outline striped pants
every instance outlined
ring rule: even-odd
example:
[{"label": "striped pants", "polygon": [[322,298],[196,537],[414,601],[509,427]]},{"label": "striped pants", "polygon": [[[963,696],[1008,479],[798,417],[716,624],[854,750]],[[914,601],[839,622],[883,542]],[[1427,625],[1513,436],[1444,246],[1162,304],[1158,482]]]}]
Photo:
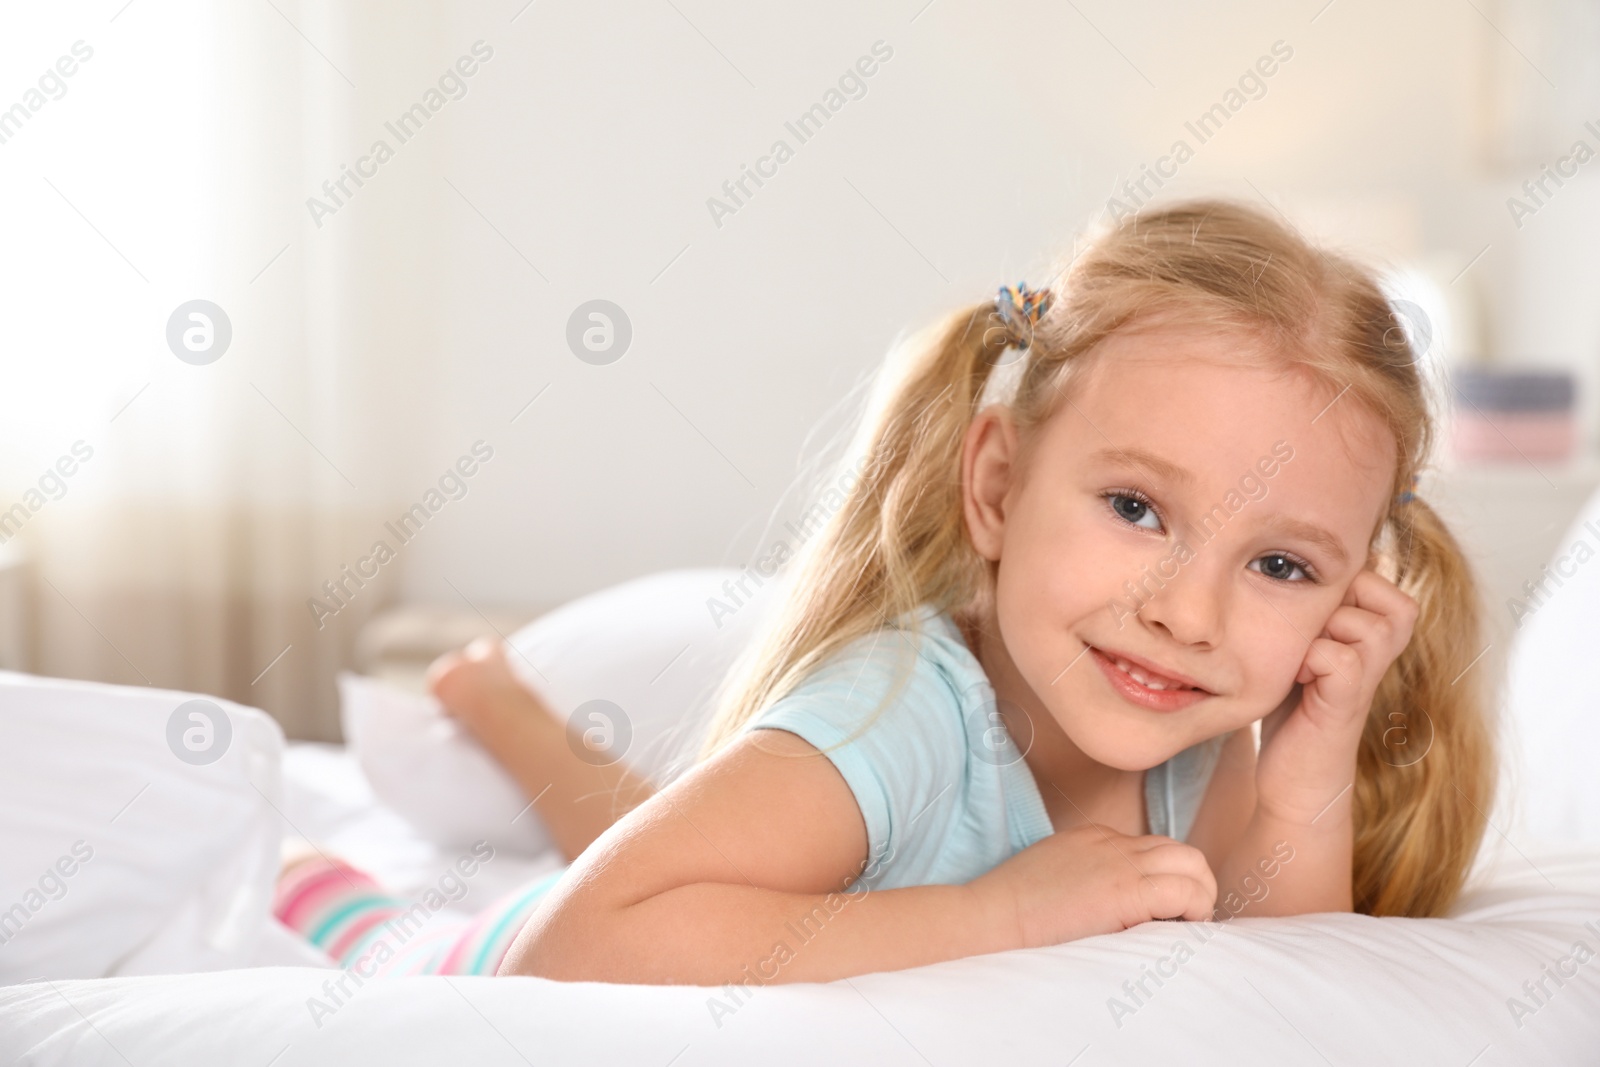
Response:
[{"label": "striped pants", "polygon": [[429,920],[449,903],[433,890],[414,901],[385,893],[369,875],[337,859],[312,858],[295,864],[279,878],[272,910],[279,921],[328,954],[343,968],[355,967],[362,976],[445,975],[494,975],[520,930],[542,898],[566,870],[559,869],[497,899],[468,921]]}]

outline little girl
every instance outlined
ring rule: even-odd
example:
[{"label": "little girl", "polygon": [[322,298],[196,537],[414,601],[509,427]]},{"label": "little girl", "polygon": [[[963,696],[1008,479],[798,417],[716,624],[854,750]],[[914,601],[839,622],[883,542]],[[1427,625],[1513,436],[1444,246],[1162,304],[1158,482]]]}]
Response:
[{"label": "little girl", "polygon": [[[915,338],[887,371],[859,438],[871,462],[832,518],[791,564],[786,599],[728,680],[698,764],[608,826],[591,816],[564,831],[571,867],[494,908],[417,968],[649,983],[820,981],[1113,932],[1147,921],[1355,910],[1374,915],[1441,916],[1458,894],[1485,827],[1494,759],[1478,686],[1478,597],[1454,538],[1413,490],[1433,437],[1415,350],[1371,274],[1249,206],[1209,200],[1151,209],[1097,232],[1048,290],[1003,289],[996,302],[960,309]],[[506,739],[543,710],[512,711],[504,663],[482,649],[439,670],[440,692],[511,767],[530,794],[560,778],[530,733],[521,749]],[[360,875],[314,861],[286,870],[279,906],[320,883],[332,907]],[[607,781],[636,804],[650,789],[618,766]],[[547,804],[539,809],[554,824],[577,817]]]}]

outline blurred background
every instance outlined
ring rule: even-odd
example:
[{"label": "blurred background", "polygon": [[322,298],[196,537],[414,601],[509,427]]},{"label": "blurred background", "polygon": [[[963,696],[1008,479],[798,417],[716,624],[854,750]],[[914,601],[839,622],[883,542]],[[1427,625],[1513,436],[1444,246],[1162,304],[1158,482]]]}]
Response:
[{"label": "blurred background", "polygon": [[811,462],[844,427],[895,336],[1012,281],[1035,283],[1092,220],[1154,200],[1215,193],[1265,202],[1310,232],[1380,266],[1426,355],[1450,434],[1421,490],[1454,518],[1483,572],[1495,665],[1527,592],[1600,475],[1600,4],[1593,0],[1074,2],[740,5],[711,0],[404,2],[365,0],[109,0],[0,10],[0,315],[0,668],[213,693],[267,709],[297,738],[335,739],[339,668],[412,677],[443,648],[513,627],[570,598],[666,567],[752,565],[819,501]]}]

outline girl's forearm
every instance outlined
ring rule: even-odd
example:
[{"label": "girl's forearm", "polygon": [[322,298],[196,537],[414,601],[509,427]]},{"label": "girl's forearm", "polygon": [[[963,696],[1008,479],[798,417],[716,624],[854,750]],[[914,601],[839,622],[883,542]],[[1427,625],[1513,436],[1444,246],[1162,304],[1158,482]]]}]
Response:
[{"label": "girl's forearm", "polygon": [[965,886],[938,885],[818,894],[790,893],[737,884],[695,883],[674,888],[630,905],[585,916],[574,915],[563,905],[536,913],[508,955],[499,973],[534,975],[560,980],[709,986],[831,980],[877,971],[896,970],[1017,947],[1015,920],[992,898]]},{"label": "girl's forearm", "polygon": [[622,759],[601,767],[584,761],[569,747],[566,729],[532,693],[520,692],[498,695],[499,705],[477,723],[473,733],[519,784],[560,849],[570,862],[622,815],[648,798],[655,791],[652,782],[629,771]]},{"label": "girl's forearm", "polygon": [[1352,910],[1352,861],[1353,833],[1349,792],[1345,793],[1311,823],[1291,824],[1257,810],[1245,832],[1216,873],[1218,887],[1217,918],[1240,915],[1277,916]]}]

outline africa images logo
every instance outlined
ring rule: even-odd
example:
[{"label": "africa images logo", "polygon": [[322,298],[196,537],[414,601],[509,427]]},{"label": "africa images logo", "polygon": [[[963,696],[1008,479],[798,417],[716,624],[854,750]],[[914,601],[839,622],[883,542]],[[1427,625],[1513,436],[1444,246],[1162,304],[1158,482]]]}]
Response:
[{"label": "africa images logo", "polygon": [[169,716],[166,727],[166,739],[169,748],[178,759],[190,765],[201,766],[216,762],[225,754],[231,744],[232,730],[231,721],[223,708],[211,701],[197,698],[178,705]]}]

